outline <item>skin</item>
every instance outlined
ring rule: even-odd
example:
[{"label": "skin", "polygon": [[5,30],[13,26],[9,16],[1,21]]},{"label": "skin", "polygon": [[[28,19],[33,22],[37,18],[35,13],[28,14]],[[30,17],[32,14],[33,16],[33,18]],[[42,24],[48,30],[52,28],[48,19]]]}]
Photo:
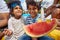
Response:
[{"label": "skin", "polygon": [[52,18],[56,18],[57,20],[57,25],[56,29],[59,29],[60,31],[60,9],[58,8],[57,8],[53,11],[52,16]]},{"label": "skin", "polygon": [[4,35],[4,33],[2,32],[0,32],[0,40],[1,40]]},{"label": "skin", "polygon": [[[29,4],[28,9],[30,14],[32,18],[35,18],[36,17],[38,12],[38,8],[36,6],[30,5]],[[37,38],[32,38],[32,40],[37,40]]]},{"label": "skin", "polygon": [[0,13],[0,28],[6,26],[8,22],[9,16],[9,14],[7,13],[2,13],[4,14]]},{"label": "skin", "polygon": [[[2,11],[5,13],[1,13],[0,11],[0,28],[5,27],[8,23],[9,16],[9,12],[6,12]],[[2,4],[0,5],[1,7],[0,8],[1,10],[4,9],[5,7],[8,8],[7,5],[7,3],[6,5],[4,0],[1,1]],[[0,39],[1,40],[1,39],[4,35],[3,32],[0,32]],[[4,5],[3,6],[3,4],[4,4]],[[3,9],[1,9],[1,8],[2,8]],[[8,9],[7,8],[7,10],[8,10]]]},{"label": "skin", "polygon": [[48,7],[45,11],[45,12],[47,15],[45,17],[49,16],[54,9],[55,11],[56,6],[55,8],[55,5],[58,4],[59,0],[54,0],[53,6],[52,4],[49,8]]},{"label": "skin", "polygon": [[[22,14],[22,8],[21,10],[20,6],[17,5],[14,9],[13,7],[13,12],[12,12],[15,18],[16,19],[20,19],[20,18]],[[5,29],[3,33],[8,36],[12,35],[13,32],[11,31],[13,30]]]},{"label": "skin", "polygon": [[[9,14],[10,13],[0,13],[0,28],[6,26],[8,24]],[[0,40],[4,35],[4,33],[2,32],[0,32]]]},{"label": "skin", "polygon": [[58,8],[57,8],[53,11],[52,16],[52,18],[55,18],[60,19],[60,9]]},{"label": "skin", "polygon": [[36,17],[38,12],[38,8],[36,6],[30,5],[29,4],[28,9],[30,14],[32,18],[35,18]]},{"label": "skin", "polygon": [[14,9],[13,7],[13,12],[12,12],[15,18],[18,19],[21,17],[22,13],[22,9],[17,5]]}]

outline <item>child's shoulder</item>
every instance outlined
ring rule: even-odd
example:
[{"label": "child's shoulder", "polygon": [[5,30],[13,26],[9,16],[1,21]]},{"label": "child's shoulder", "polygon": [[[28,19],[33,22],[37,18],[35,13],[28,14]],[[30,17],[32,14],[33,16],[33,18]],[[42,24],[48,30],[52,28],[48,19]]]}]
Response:
[{"label": "child's shoulder", "polygon": [[25,19],[30,16],[30,14],[26,14],[28,13],[22,15]]},{"label": "child's shoulder", "polygon": [[14,20],[14,17],[10,17],[8,21],[10,21]]}]

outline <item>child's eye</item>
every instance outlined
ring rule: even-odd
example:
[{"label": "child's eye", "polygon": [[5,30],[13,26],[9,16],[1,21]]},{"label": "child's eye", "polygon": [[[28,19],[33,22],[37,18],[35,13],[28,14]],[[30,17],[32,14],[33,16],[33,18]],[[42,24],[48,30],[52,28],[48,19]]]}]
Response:
[{"label": "child's eye", "polygon": [[14,8],[17,9],[19,8]]},{"label": "child's eye", "polygon": [[36,9],[38,8],[33,8]]},{"label": "child's eye", "polygon": [[21,9],[20,7],[19,9]]},{"label": "child's eye", "polygon": [[31,8],[28,9],[31,10]]},{"label": "child's eye", "polygon": [[38,8],[34,8],[33,10],[37,9]]},{"label": "child's eye", "polygon": [[22,9],[20,8],[14,8],[17,9]]}]

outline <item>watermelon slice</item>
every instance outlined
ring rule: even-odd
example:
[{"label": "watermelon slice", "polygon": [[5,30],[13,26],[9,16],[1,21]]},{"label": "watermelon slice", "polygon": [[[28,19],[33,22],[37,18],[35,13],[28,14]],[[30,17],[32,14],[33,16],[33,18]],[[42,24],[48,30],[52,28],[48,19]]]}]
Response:
[{"label": "watermelon slice", "polygon": [[51,31],[57,26],[56,21],[56,19],[52,19],[51,21],[50,19],[50,22],[45,21],[39,22],[38,22],[31,24],[25,26],[24,29],[27,35],[31,36],[32,37],[40,37],[45,35]]}]

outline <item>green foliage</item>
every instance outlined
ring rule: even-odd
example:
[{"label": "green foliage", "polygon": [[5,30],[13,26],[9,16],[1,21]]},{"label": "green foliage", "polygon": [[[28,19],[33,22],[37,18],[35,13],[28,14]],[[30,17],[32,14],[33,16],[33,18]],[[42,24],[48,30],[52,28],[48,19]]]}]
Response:
[{"label": "green foliage", "polygon": [[7,2],[8,2],[8,0],[4,0]]}]

